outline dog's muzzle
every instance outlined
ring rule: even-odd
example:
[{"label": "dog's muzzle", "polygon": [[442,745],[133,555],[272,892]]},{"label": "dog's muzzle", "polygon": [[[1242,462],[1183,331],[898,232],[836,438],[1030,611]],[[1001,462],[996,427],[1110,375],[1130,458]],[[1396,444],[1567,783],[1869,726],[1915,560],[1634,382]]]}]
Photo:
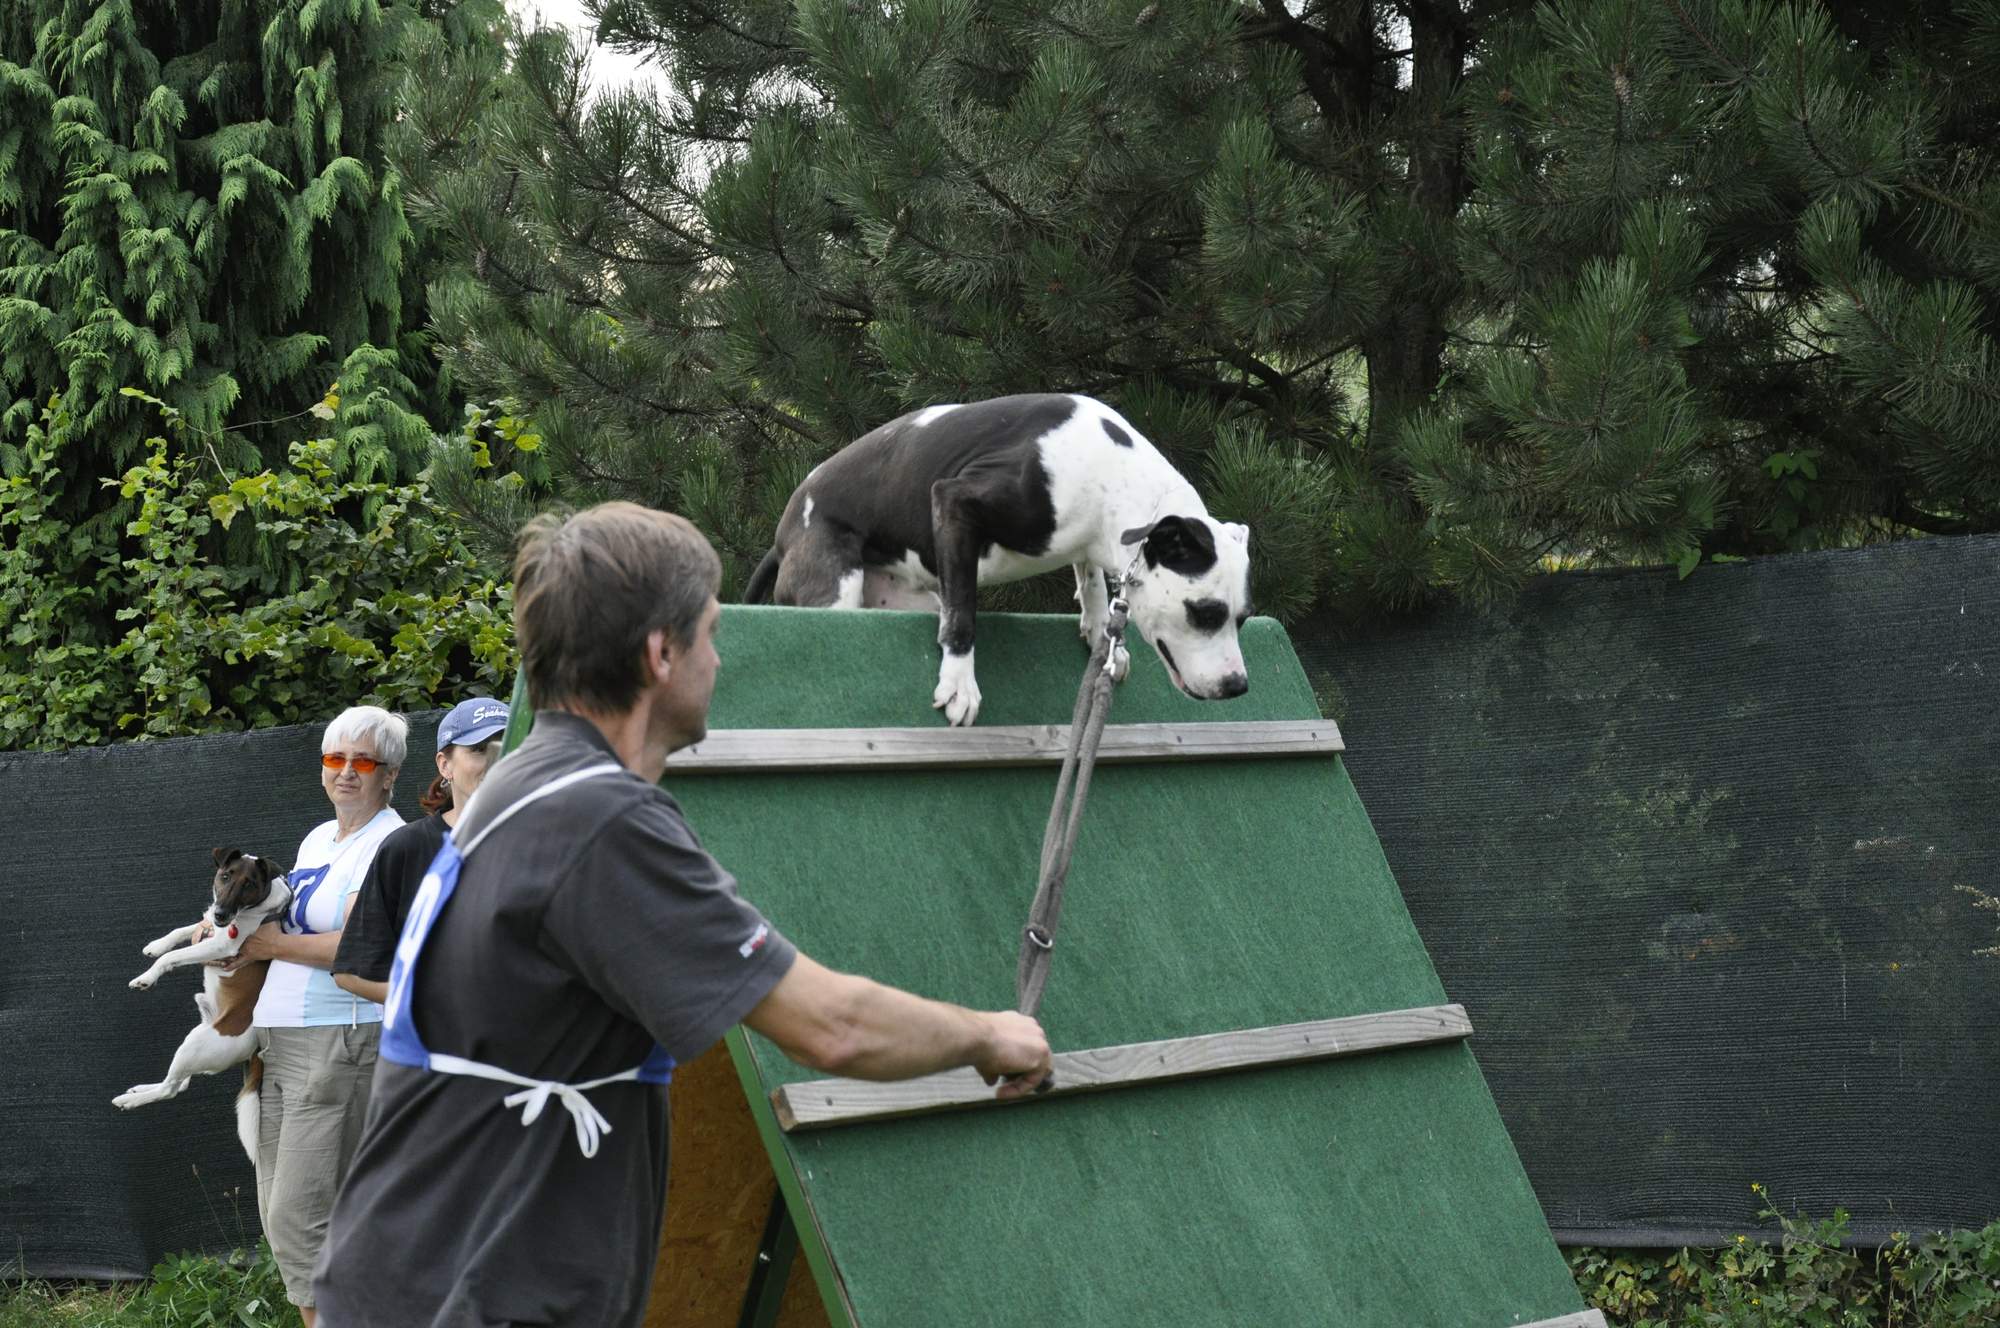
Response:
[{"label": "dog's muzzle", "polygon": [[1198,691],[1189,684],[1179,668],[1171,650],[1163,640],[1153,643],[1169,671],[1170,677],[1179,690],[1191,698],[1202,700],[1218,700],[1229,699],[1246,694],[1249,689],[1247,675],[1243,672],[1233,672],[1222,677],[1211,692],[1205,693]]}]

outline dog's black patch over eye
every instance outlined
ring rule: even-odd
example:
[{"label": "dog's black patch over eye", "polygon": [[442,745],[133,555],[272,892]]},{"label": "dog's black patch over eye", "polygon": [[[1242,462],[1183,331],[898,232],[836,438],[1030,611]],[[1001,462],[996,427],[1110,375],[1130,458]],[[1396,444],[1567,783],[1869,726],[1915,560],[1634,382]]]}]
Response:
[{"label": "dog's black patch over eye", "polygon": [[1229,609],[1221,600],[1211,599],[1184,601],[1186,616],[1191,627],[1198,631],[1211,634],[1220,631],[1229,621]]},{"label": "dog's black patch over eye", "polygon": [[1130,435],[1115,422],[1107,418],[1101,418],[1101,423],[1104,430],[1113,443],[1119,446],[1129,448],[1134,445]]},{"label": "dog's black patch over eye", "polygon": [[1163,566],[1189,579],[1204,574],[1216,564],[1217,557],[1212,534],[1205,522],[1176,515],[1161,518],[1151,526],[1126,530],[1121,537],[1121,543],[1128,545],[1143,541],[1142,550],[1148,568]]}]

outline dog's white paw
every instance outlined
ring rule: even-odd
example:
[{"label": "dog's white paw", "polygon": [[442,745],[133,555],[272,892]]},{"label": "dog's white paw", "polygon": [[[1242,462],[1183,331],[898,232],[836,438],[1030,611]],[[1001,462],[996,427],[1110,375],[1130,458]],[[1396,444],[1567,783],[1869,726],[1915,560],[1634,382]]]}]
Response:
[{"label": "dog's white paw", "polygon": [[951,726],[968,726],[974,723],[982,700],[974,673],[972,653],[961,656],[947,654],[941,667],[938,683],[933,695],[933,708],[943,710]]},{"label": "dog's white paw", "polygon": [[156,1100],[160,1084],[134,1086],[112,1100],[112,1104],[120,1110],[130,1110]]},{"label": "dog's white paw", "polygon": [[934,693],[933,708],[942,709],[951,726],[970,726],[975,722],[982,698],[976,684],[969,683],[963,687],[949,687],[942,683]]},{"label": "dog's white paw", "polygon": [[157,975],[150,971],[134,978],[127,984],[132,990],[147,990],[157,981]]},{"label": "dog's white paw", "polygon": [[166,953],[174,947],[171,940],[167,938],[159,938],[142,947],[142,953],[148,957],[156,958]]}]

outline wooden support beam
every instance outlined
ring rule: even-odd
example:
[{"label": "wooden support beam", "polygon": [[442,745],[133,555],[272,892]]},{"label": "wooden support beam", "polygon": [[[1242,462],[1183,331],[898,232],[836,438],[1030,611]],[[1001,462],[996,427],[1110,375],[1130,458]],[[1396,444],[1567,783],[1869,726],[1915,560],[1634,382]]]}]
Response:
[{"label": "wooden support beam", "polygon": [[[666,767],[669,776],[750,771],[876,769],[1059,764],[1068,752],[1070,733],[1067,724],[974,728],[766,729],[714,730],[701,742],[670,755]],[[1183,759],[1236,759],[1333,755],[1345,749],[1338,727],[1329,719],[1200,723],[1109,725],[1103,733],[1096,761],[1101,765]]]},{"label": "wooden support beam", "polygon": [[[1054,1087],[1034,1100],[1246,1069],[1336,1058],[1389,1048],[1446,1042],[1468,1036],[1473,1030],[1462,1006],[1451,1004],[1055,1054]],[[997,1104],[993,1089],[969,1068],[904,1081],[884,1083],[835,1078],[782,1085],[771,1092],[777,1122],[788,1132]]]}]

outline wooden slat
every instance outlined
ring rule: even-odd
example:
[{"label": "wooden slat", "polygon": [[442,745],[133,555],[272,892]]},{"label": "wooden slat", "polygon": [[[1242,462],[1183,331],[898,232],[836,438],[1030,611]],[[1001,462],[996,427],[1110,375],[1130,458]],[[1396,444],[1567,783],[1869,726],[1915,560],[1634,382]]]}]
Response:
[{"label": "wooden slat", "polygon": [[[963,728],[777,729],[714,730],[700,743],[673,753],[666,768],[673,775],[754,771],[923,768],[967,765],[1014,766],[1060,763],[1069,749],[1069,725],[1031,725]],[[1345,750],[1338,726],[1328,719],[1200,723],[1107,725],[1096,756],[1100,765],[1183,759],[1213,760],[1329,755]]]},{"label": "wooden slat", "polygon": [[[1471,1025],[1462,1006],[1451,1004],[1055,1054],[1053,1059],[1055,1087],[1034,1100],[1245,1069],[1334,1058],[1389,1048],[1446,1042],[1470,1035]],[[993,1089],[967,1068],[906,1081],[882,1083],[836,1078],[782,1085],[770,1094],[777,1118],[786,1132],[998,1104]]]},{"label": "wooden slat", "polygon": [[1551,1319],[1541,1320],[1515,1326],[1515,1328],[1607,1328],[1607,1322],[1601,1311],[1593,1309]]}]

